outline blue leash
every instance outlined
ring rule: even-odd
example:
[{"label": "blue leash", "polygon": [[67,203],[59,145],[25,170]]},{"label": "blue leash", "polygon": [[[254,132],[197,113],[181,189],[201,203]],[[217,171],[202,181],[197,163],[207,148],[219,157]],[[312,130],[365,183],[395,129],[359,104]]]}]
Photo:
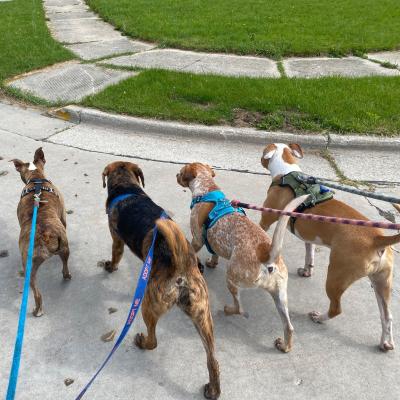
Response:
[{"label": "blue leash", "polygon": [[[80,393],[76,399],[77,400],[81,399],[115,352],[122,342],[129,330],[136,316],[144,296],[148,281],[151,272],[154,250],[154,246],[158,230],[155,225],[153,233],[152,243],[143,265],[132,302],[128,317],[122,330],[113,348],[99,369]],[[167,214],[163,211],[160,217],[162,219],[166,219],[168,218]]]},{"label": "blue leash", "polygon": [[39,196],[35,195],[32,221],[30,235],[30,239],[27,258],[26,267],[24,286],[19,319],[17,334],[14,350],[13,360],[12,364],[7,393],[6,400],[14,400],[15,396],[17,383],[20,364],[23,342],[26,317],[29,293],[31,271],[32,267],[32,261],[34,249],[34,244],[38,210],[39,206]]}]

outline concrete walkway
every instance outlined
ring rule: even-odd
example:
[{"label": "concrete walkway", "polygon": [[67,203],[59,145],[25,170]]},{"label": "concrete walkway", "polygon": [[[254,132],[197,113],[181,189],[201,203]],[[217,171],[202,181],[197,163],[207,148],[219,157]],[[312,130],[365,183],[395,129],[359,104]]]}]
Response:
[{"label": "concrete walkway", "polygon": [[[189,213],[190,194],[177,185],[175,175],[184,161],[201,161],[225,169],[216,171],[216,179],[228,196],[257,203],[263,202],[271,177],[264,175],[259,160],[263,146],[222,140],[214,141],[190,138],[186,141],[174,136],[161,137],[115,128],[104,129],[84,123],[76,124],[46,117],[38,111],[0,104],[0,182],[3,189],[0,219],[0,250],[7,250],[9,255],[0,259],[0,336],[2,340],[0,363],[0,398],[4,398],[8,380],[21,296],[18,289],[18,271],[21,265],[18,243],[19,230],[16,209],[23,184],[9,159],[16,157],[31,162],[36,147],[44,146],[47,176],[63,191],[67,209],[73,212],[67,215],[72,281],[62,282],[60,259],[53,257],[40,268],[38,278],[43,297],[45,315],[38,319],[28,313],[17,400],[73,400],[111,349],[113,342],[105,343],[99,337],[111,330],[120,330],[126,318],[141,262],[126,250],[118,271],[111,275],[97,267],[97,261],[110,258],[111,244],[104,207],[106,193],[101,184],[101,173],[107,163],[122,159],[138,162],[144,171],[147,193],[170,212],[190,238]],[[397,399],[400,391],[400,349],[385,355],[377,349],[381,326],[375,296],[368,280],[363,278],[350,288],[343,297],[343,314],[328,323],[316,325],[306,315],[311,310],[325,310],[328,305],[324,287],[329,256],[328,249],[321,247],[317,248],[315,275],[309,279],[298,278],[296,270],[303,262],[305,245],[288,232],[285,238],[283,255],[289,271],[288,291],[290,312],[295,331],[294,349],[290,354],[281,354],[273,348],[273,340],[282,334],[281,322],[271,297],[260,290],[243,291],[242,300],[250,318],[226,317],[222,311],[225,304],[231,301],[225,282],[226,262],[222,260],[216,270],[205,270],[215,328],[216,350],[221,370],[222,400],[287,400],[378,400]],[[157,327],[158,348],[145,353],[132,345],[135,334],[144,330],[144,324],[140,314],[123,344],[84,399],[203,400],[202,385],[207,381],[206,358],[199,338],[189,319],[175,308],[160,321]],[[351,179],[382,181],[377,189],[400,196],[399,152],[370,151],[367,158],[363,151],[334,150],[334,157],[339,167]],[[327,161],[310,149],[305,149],[305,157],[300,164],[305,172],[335,179],[335,172]],[[395,340],[400,344],[400,293],[399,256],[396,252],[392,306]],[[375,208],[362,198],[338,192],[336,196],[352,205],[372,219],[383,220]],[[256,212],[249,211],[248,216],[255,221],[260,217]],[[392,209],[384,203],[373,202],[385,210]],[[63,384],[66,378],[74,380],[70,387]],[[30,293],[29,310],[33,308],[33,297]],[[203,249],[200,254],[203,261],[208,253]],[[118,310],[109,315],[109,307]]]},{"label": "concrete walkway", "polygon": [[[268,58],[187,51],[174,49],[157,49],[155,44],[130,39],[124,36],[111,25],[105,22],[89,9],[83,0],[43,0],[50,30],[55,39],[62,43],[80,58],[97,64],[90,67],[80,67],[61,64],[14,79],[9,84],[16,88],[52,102],[64,103],[71,101],[77,101],[131,75],[105,69],[106,64],[113,67],[150,68],[157,68],[199,74],[212,74],[224,76],[234,76],[268,78],[278,78],[285,74],[289,77],[306,78],[316,78],[330,76],[359,77],[370,76],[400,76],[400,51],[368,54],[368,59],[355,57],[333,58],[320,57],[314,58],[289,58],[282,61],[282,70],[278,70],[278,63]],[[393,67],[386,69],[382,64]],[[60,93],[59,87],[64,88]]]}]

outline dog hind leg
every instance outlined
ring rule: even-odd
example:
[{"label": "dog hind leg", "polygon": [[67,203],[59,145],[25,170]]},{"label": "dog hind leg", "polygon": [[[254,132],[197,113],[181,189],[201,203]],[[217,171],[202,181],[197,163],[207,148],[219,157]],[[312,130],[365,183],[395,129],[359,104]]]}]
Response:
[{"label": "dog hind leg", "polygon": [[136,335],[135,340],[136,346],[142,349],[151,350],[155,349],[157,347],[156,328],[157,323],[160,317],[164,314],[173,306],[174,302],[164,302],[159,300],[160,293],[154,293],[155,286],[149,285],[146,292],[141,308],[143,319],[146,325],[147,329],[147,337],[142,333]]},{"label": "dog hind leg", "polygon": [[70,253],[67,238],[65,237],[66,238],[62,238],[60,242],[60,246],[59,255],[62,261],[63,267],[62,272],[64,280],[70,280],[72,277],[69,270],[68,265],[68,261]]},{"label": "dog hind leg", "polygon": [[204,398],[216,400],[220,395],[220,389],[219,366],[215,356],[215,348],[213,328],[213,323],[209,306],[208,293],[205,282],[201,276],[194,276],[194,278],[189,280],[188,287],[182,289],[178,301],[178,307],[182,309],[191,319],[201,339],[207,355],[207,364],[209,375],[209,381],[204,388]]},{"label": "dog hind leg", "polygon": [[352,270],[355,273],[349,274],[349,269],[345,267],[351,262],[350,260],[344,261],[345,260],[336,261],[331,252],[331,261],[328,270],[326,285],[326,292],[330,301],[329,311],[323,314],[317,311],[310,312],[309,315],[313,322],[320,323],[333,318],[341,314],[342,311],[341,306],[341,297],[348,287],[357,280],[364,276],[358,271],[364,271],[364,268],[359,268],[354,262]]},{"label": "dog hind leg", "polygon": [[390,308],[391,292],[391,277],[389,276],[391,272],[382,271],[370,277],[371,281],[373,285],[379,309],[382,327],[382,333],[380,345],[380,349],[383,351],[394,350],[394,345],[392,323],[392,316]]},{"label": "dog hind leg", "polygon": [[216,268],[216,267],[218,264],[219,259],[218,255],[214,254],[206,261],[206,266],[209,268]]},{"label": "dog hind leg", "polygon": [[279,350],[285,353],[290,351],[293,345],[293,333],[294,329],[291,323],[288,309],[287,294],[287,287],[286,283],[278,288],[275,292],[271,293],[272,296],[281,319],[284,326],[284,340],[281,338],[277,338],[275,341],[275,347]]},{"label": "dog hind leg", "polygon": [[43,263],[44,259],[36,257],[34,257],[32,265],[32,268],[30,282],[30,286],[33,292],[35,301],[35,307],[33,311],[33,315],[36,317],[39,317],[43,315],[43,306],[42,297],[36,283],[36,278],[37,272],[41,264]]}]

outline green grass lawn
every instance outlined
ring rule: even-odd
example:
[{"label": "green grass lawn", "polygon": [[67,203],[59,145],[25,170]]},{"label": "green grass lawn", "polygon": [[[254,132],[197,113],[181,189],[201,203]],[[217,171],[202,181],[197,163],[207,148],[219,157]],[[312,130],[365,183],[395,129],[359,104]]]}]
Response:
[{"label": "green grass lawn", "polygon": [[15,0],[10,2],[0,2],[0,85],[5,78],[48,65],[73,58],[72,54],[51,38],[46,25],[41,0]]},{"label": "green grass lawn", "polygon": [[104,18],[129,35],[158,43],[163,46],[249,54],[261,54],[276,57],[287,55],[306,55],[329,54],[338,55],[363,52],[369,50],[392,49],[400,46],[400,0],[215,0],[87,0],[88,4]]},{"label": "green grass lawn", "polygon": [[213,124],[249,125],[272,130],[279,130],[320,132],[326,130],[342,133],[376,134],[384,136],[394,136],[400,134],[400,77],[375,77],[355,79],[346,78],[300,79],[258,79],[221,77],[180,73],[155,70],[147,70],[134,77],[120,83],[84,100],[84,105],[114,112],[140,116]]}]

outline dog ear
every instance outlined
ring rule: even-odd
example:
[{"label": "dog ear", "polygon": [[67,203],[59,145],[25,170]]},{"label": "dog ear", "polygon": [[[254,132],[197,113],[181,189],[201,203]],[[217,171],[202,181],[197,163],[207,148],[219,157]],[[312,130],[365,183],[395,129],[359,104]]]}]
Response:
[{"label": "dog ear", "polygon": [[133,164],[132,168],[131,168],[137,178],[141,184],[143,188],[145,187],[144,176],[142,169],[137,165],[135,164]]},{"label": "dog ear", "polygon": [[36,165],[38,162],[42,162],[43,164],[43,166],[46,162],[46,161],[42,147],[41,147],[36,150],[34,155],[34,159],[33,163]]},{"label": "dog ear", "polygon": [[210,165],[206,164],[207,167],[210,171],[212,175],[212,177],[215,177],[216,175],[213,169]]},{"label": "dog ear", "polygon": [[106,188],[106,177],[108,176],[109,172],[109,168],[107,165],[103,171],[102,175],[103,187],[104,188]]},{"label": "dog ear", "polygon": [[295,143],[291,143],[287,145],[291,150],[293,155],[298,158],[301,159],[303,158],[303,152],[300,145]]},{"label": "dog ear", "polygon": [[273,156],[277,150],[277,146],[274,144],[268,144],[264,150],[262,158],[266,160],[270,160]]},{"label": "dog ear", "polygon": [[25,163],[22,161],[18,159],[13,159],[9,161],[12,162],[13,162],[15,167],[18,172],[21,172],[26,163]]}]

